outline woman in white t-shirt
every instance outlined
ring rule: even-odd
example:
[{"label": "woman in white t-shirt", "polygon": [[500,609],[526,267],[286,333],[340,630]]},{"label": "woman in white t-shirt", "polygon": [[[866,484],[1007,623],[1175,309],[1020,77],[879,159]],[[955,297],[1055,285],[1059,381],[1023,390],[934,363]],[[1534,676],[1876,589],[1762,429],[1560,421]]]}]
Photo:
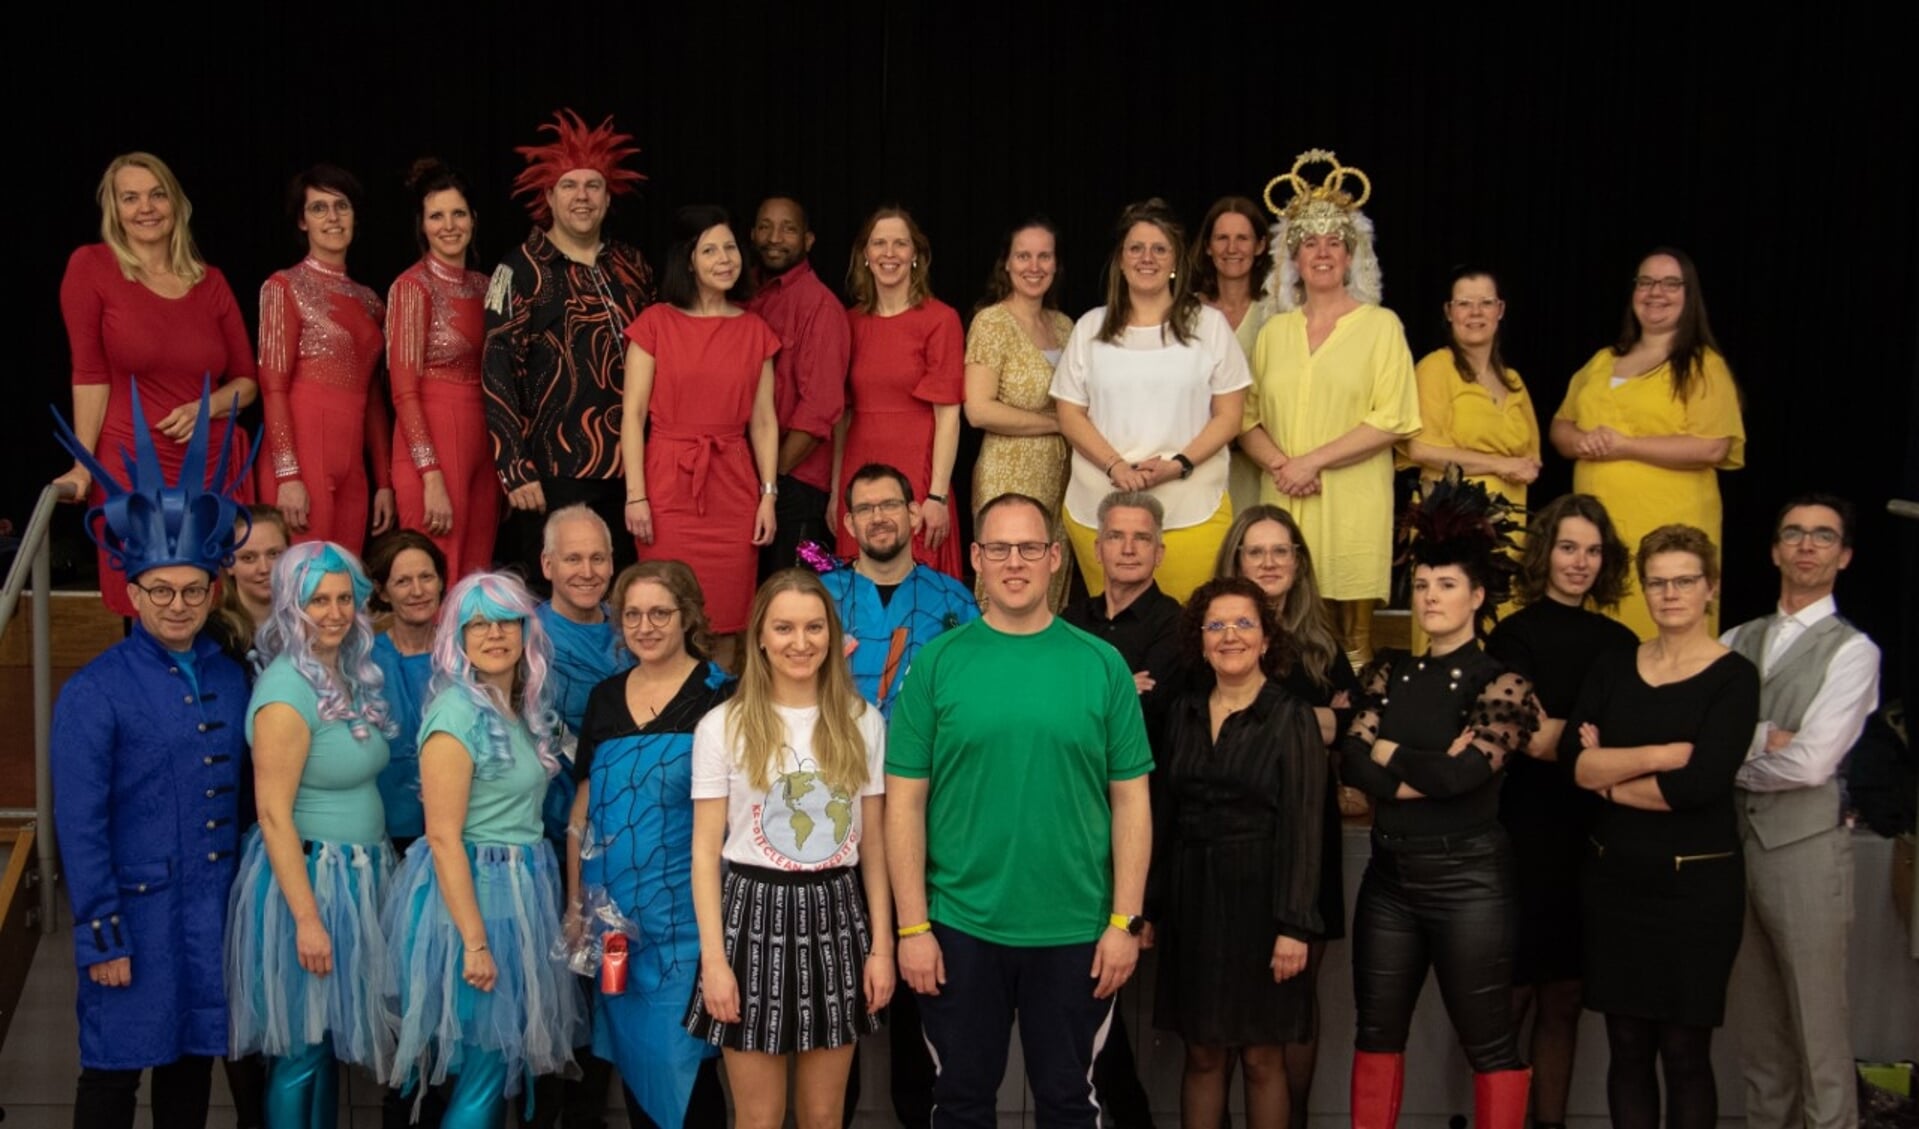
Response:
[{"label": "woman in white t-shirt", "polygon": [[1158,497],[1163,505],[1165,557],[1156,575],[1160,589],[1180,601],[1212,576],[1213,563],[1234,514],[1227,492],[1230,441],[1237,435],[1251,370],[1229,324],[1219,310],[1203,305],[1178,267],[1187,260],[1183,229],[1163,201],[1154,199],[1127,207],[1119,219],[1117,244],[1107,269],[1107,300],[1077,320],[1051,385],[1061,431],[1074,451],[1065,501],[1066,528],[1089,590],[1098,595],[1105,585],[1096,549],[1098,502],[1110,492],[1148,490]]},{"label": "woman in white t-shirt", "polygon": [[693,1035],[721,1048],[740,1124],[777,1125],[784,1122],[789,1054],[798,1053],[794,1110],[799,1129],[838,1129],[857,1038],[877,1031],[895,983],[892,917],[883,848],[884,724],[878,712],[859,697],[843,660],[843,629],[819,577],[805,569],[787,569],[770,577],[755,596],[738,694],[706,715],[695,728],[691,789],[694,805],[692,887],[700,940],[700,977],[685,1024]]}]

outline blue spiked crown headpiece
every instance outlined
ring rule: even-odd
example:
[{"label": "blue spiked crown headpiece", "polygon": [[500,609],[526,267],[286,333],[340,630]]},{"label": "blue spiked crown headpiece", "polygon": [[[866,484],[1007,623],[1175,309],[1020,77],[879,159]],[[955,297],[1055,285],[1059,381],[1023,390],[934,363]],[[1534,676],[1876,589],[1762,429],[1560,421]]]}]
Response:
[{"label": "blue spiked crown headpiece", "polygon": [[159,566],[190,565],[214,574],[229,562],[248,532],[236,529],[236,520],[246,519],[246,508],[232,496],[248,472],[258,445],[251,446],[229,478],[225,473],[234,426],[227,427],[214,462],[207,462],[210,421],[210,376],[204,379],[199,411],[176,484],[167,483],[134,380],[131,393],[134,452],[121,448],[126,484],[109,472],[78,438],[55,407],[56,437],[105,490],[105,502],[89,510],[84,521],[88,533],[129,580]]}]

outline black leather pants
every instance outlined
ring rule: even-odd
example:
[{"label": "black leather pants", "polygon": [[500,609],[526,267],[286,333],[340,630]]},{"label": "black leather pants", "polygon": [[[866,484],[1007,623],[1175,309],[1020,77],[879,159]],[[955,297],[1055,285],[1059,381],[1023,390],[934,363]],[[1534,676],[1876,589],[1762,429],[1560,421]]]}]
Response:
[{"label": "black leather pants", "polygon": [[1358,1023],[1356,1046],[1359,1051],[1394,1054],[1405,1051],[1413,1010],[1430,968],[1436,973],[1441,995],[1466,1055],[1476,1074],[1520,1068],[1510,1001],[1516,925],[1512,861],[1505,830],[1495,825],[1462,835],[1402,837],[1373,833],[1371,858],[1356,903],[1353,922],[1354,989]]}]

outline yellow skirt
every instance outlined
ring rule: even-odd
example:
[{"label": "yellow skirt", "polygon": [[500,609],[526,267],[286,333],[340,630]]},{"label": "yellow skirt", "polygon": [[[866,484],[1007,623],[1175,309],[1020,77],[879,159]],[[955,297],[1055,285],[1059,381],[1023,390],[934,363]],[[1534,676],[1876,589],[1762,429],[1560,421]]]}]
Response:
[{"label": "yellow skirt", "polygon": [[[1212,516],[1197,525],[1165,531],[1162,536],[1166,554],[1154,577],[1160,590],[1183,604],[1193,591],[1213,578],[1216,558],[1233,521],[1234,511],[1230,497],[1223,494],[1219,505]],[[1104,591],[1104,575],[1097,556],[1097,529],[1080,524],[1067,514],[1064,524],[1079,568],[1090,594],[1097,595]]]}]

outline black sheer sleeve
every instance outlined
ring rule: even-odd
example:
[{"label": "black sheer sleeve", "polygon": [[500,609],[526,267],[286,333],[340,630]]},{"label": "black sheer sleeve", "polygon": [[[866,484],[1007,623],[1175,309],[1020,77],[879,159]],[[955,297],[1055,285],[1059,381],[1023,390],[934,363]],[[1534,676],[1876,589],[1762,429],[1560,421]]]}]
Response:
[{"label": "black sheer sleeve", "polygon": [[1378,657],[1357,677],[1361,690],[1357,710],[1340,743],[1340,776],[1343,783],[1378,799],[1390,799],[1396,796],[1400,779],[1392,772],[1372,761],[1371,753],[1379,734],[1381,711],[1392,671],[1393,653]]},{"label": "black sheer sleeve", "polygon": [[1400,779],[1429,798],[1445,798],[1462,795],[1486,784],[1503,766],[1507,756],[1522,751],[1537,728],[1537,716],[1526,706],[1531,683],[1513,672],[1502,672],[1485,683],[1469,712],[1466,727],[1474,733],[1469,746],[1453,755],[1448,748],[1418,748],[1402,745],[1393,754],[1390,767]]}]

